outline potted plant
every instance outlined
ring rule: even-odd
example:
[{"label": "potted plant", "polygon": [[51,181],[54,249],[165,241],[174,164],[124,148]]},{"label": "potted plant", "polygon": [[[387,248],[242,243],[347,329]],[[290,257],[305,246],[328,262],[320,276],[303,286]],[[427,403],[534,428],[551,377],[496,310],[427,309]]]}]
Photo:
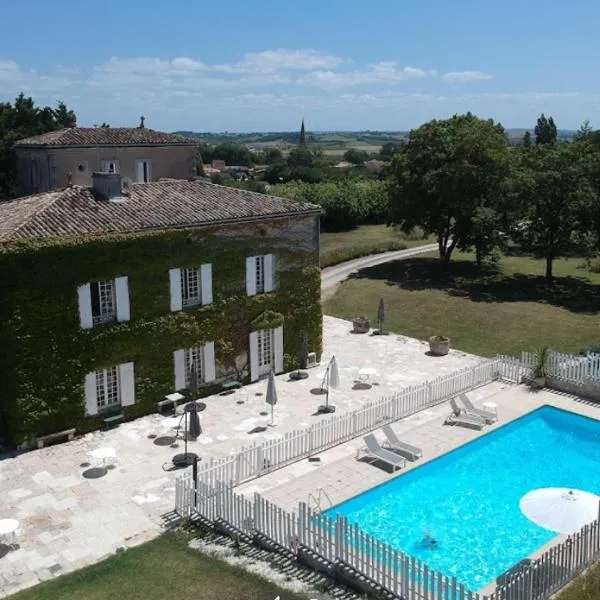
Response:
[{"label": "potted plant", "polygon": [[353,329],[354,333],[368,333],[370,329],[370,320],[364,316],[360,316],[353,319]]},{"label": "potted plant", "polygon": [[433,335],[429,339],[430,354],[437,356],[444,356],[448,354],[450,347],[450,340],[448,337],[440,335]]},{"label": "potted plant", "polygon": [[550,377],[552,374],[549,362],[550,362],[550,350],[548,347],[544,347],[535,352],[535,363],[532,370],[533,382],[537,388],[544,388],[546,383],[546,378]]}]

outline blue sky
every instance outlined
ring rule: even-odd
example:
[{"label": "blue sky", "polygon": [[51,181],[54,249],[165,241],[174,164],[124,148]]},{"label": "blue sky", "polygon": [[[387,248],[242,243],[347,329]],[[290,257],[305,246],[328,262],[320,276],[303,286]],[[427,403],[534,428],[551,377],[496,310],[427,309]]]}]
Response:
[{"label": "blue sky", "polygon": [[600,35],[600,2],[596,0],[476,0],[371,0],[301,0],[268,0],[215,2],[180,0],[104,0],[100,4],[72,0],[4,2],[0,55],[0,100],[10,100],[22,90],[44,105],[61,99],[76,111],[80,125],[108,122],[113,126],[134,126],[144,114],[147,126],[161,130],[232,131],[275,131],[296,129],[303,114],[309,130],[406,130],[430,120],[469,110],[482,117],[493,118],[507,127],[532,127],[541,111],[554,116],[559,128],[576,128],[585,118],[600,129]]}]

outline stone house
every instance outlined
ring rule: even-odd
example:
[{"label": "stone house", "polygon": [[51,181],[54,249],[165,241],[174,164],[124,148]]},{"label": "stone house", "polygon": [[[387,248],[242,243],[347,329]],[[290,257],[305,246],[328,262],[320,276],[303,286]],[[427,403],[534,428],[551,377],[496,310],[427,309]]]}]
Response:
[{"label": "stone house", "polygon": [[233,377],[243,383],[296,368],[301,337],[307,335],[310,350],[321,355],[322,314],[320,300],[319,240],[319,206],[197,181],[164,181],[132,185],[123,191],[120,173],[94,173],[91,187],[75,186],[0,203],[0,280],[3,284],[0,306],[0,445],[14,444],[71,428],[83,433],[103,426],[103,420],[115,415],[126,419],[153,412],[164,395],[187,389],[192,364],[200,377],[200,397],[220,391],[222,381]]},{"label": "stone house", "polygon": [[164,133],[140,126],[136,128],[93,128],[73,127],[19,140],[14,145],[17,161],[17,175],[20,194],[27,195],[59,189],[69,184],[87,186],[92,185],[92,173],[101,171],[121,174],[124,184],[156,181],[162,178],[191,179],[197,174],[198,146],[197,141],[180,135]]}]

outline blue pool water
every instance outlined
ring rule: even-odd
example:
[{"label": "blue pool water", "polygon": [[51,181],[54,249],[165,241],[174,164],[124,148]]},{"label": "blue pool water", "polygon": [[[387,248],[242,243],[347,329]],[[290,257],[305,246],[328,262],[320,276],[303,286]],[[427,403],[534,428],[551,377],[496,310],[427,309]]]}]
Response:
[{"label": "blue pool water", "polygon": [[[441,457],[330,509],[328,516],[343,515],[375,538],[424,561],[432,568],[448,576],[453,576],[473,590],[479,590],[557,535],[532,523],[520,512],[519,501],[529,491],[543,487],[563,487],[580,489],[600,494],[600,422],[557,409],[545,406],[528,415]],[[418,547],[426,531],[437,540],[438,546],[432,550]]]}]

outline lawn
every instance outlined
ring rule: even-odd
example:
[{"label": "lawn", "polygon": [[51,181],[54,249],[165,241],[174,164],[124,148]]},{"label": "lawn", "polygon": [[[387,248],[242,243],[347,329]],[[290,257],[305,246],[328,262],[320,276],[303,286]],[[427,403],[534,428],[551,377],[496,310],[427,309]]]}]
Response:
[{"label": "lawn", "polygon": [[146,544],[121,552],[102,562],[12,595],[9,600],[79,600],[112,600],[117,597],[129,600],[155,600],[192,598],[198,600],[271,600],[279,596],[281,600],[305,600],[306,596],[291,593],[248,572],[206,555],[188,547],[189,538],[185,533],[178,532],[166,534]]},{"label": "lawn", "polygon": [[558,350],[576,353],[583,344],[600,340],[600,275],[581,268],[581,258],[555,260],[555,285],[549,290],[543,281],[544,261],[523,257],[506,257],[501,260],[499,272],[482,276],[477,270],[471,254],[455,254],[447,270],[443,269],[434,254],[383,264],[363,270],[342,285],[340,290],[324,304],[325,313],[347,319],[363,314],[375,321],[379,299],[384,298],[386,309],[386,327],[391,331],[421,339],[437,334],[450,336],[453,348],[485,356],[492,356],[500,353],[518,355],[521,351],[535,349],[546,345]]},{"label": "lawn", "polygon": [[399,250],[429,243],[429,239],[413,239],[420,235],[407,236],[394,228],[383,225],[364,225],[350,231],[333,233],[322,233],[320,237],[321,255],[321,266],[326,267],[366,255],[393,250]]},{"label": "lawn", "polygon": [[587,571],[576,578],[572,583],[556,596],[556,600],[598,600],[600,597],[600,564],[596,564]]}]

